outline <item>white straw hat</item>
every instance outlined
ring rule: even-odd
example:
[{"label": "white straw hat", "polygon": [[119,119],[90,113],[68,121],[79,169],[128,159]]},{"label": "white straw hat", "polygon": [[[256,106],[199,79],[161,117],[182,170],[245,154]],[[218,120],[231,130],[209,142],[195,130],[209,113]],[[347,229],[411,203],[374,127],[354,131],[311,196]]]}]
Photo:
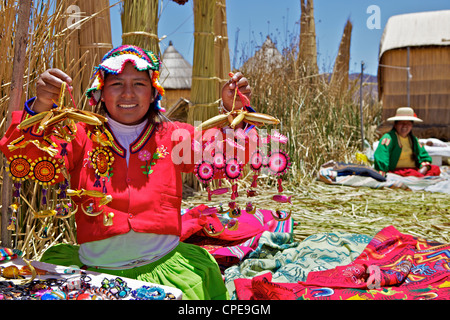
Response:
[{"label": "white straw hat", "polygon": [[387,119],[388,122],[401,121],[423,122],[423,120],[419,119],[412,108],[406,107],[401,107],[396,110],[396,115],[393,117]]}]

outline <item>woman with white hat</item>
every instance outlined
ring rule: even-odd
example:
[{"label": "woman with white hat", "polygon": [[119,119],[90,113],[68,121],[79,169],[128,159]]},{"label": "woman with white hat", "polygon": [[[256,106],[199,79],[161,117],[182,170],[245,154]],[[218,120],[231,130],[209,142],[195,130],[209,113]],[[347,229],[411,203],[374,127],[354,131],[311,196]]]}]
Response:
[{"label": "woman with white hat", "polygon": [[391,131],[383,135],[377,148],[374,154],[374,163],[375,169],[379,171],[383,176],[388,172],[393,172],[400,175],[407,176],[411,175],[419,177],[439,175],[440,171],[439,167],[431,164],[432,160],[424,146],[419,144],[418,138],[412,134],[412,130],[414,122],[424,122],[418,118],[413,109],[408,107],[402,107],[397,109],[395,116],[387,119],[388,123],[393,121],[394,125]]}]

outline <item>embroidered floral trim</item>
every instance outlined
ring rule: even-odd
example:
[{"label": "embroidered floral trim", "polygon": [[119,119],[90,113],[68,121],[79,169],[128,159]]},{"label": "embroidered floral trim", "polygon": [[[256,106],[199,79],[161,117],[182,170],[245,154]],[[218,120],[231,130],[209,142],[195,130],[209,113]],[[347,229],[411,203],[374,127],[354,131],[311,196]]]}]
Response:
[{"label": "embroidered floral trim", "polygon": [[157,158],[154,159],[159,159],[166,158],[164,157],[170,153],[167,151],[167,147],[164,147],[163,145],[158,148],[157,147],[156,155],[157,153]]},{"label": "embroidered floral trim", "polygon": [[156,160],[165,158],[169,153],[167,150],[167,147],[162,146],[158,147],[156,151],[153,155],[147,150],[141,150],[138,154],[138,159],[146,163],[146,164],[139,168],[144,169],[143,173],[148,176],[149,175],[154,172],[151,168],[152,166],[156,164]]}]

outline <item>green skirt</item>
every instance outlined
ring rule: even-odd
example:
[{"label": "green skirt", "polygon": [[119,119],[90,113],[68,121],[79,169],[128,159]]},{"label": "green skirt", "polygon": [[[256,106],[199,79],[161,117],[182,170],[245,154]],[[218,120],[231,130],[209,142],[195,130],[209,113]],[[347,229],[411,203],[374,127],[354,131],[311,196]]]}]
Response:
[{"label": "green skirt", "polygon": [[[158,284],[177,288],[183,292],[183,300],[227,300],[229,296],[217,263],[213,257],[204,249],[195,245],[180,242],[177,247],[165,256],[154,262],[149,264],[129,269],[117,270],[93,268],[88,268],[87,270]],[[45,251],[40,261],[52,264],[66,266],[77,266],[81,268],[84,264],[80,261],[78,251],[80,246],[65,244],[58,244],[51,247]]]}]

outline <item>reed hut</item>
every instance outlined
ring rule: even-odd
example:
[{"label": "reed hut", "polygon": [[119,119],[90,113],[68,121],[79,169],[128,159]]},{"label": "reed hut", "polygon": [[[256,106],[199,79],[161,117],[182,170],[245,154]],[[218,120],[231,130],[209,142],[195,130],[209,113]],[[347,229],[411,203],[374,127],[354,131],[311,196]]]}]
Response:
[{"label": "reed hut", "polygon": [[262,45],[260,49],[256,51],[254,55],[246,61],[242,67],[245,72],[256,72],[258,68],[263,68],[270,72],[274,69],[281,67],[283,62],[283,56],[276,47],[275,43],[271,39],[268,35],[266,39]]},{"label": "reed hut", "polygon": [[[425,138],[432,137],[448,141],[450,137],[450,10],[443,10],[399,15],[391,17],[386,24],[380,43],[378,75],[379,91],[379,99],[383,102],[382,121],[394,115],[398,107],[409,106],[413,108],[418,116],[423,119],[423,123],[414,126],[414,132],[418,137]],[[382,133],[391,128],[383,123],[379,129]]]},{"label": "reed hut", "polygon": [[190,99],[190,95],[192,80],[192,66],[177,50],[171,41],[161,57],[162,63],[162,67],[160,76],[162,84],[165,90],[165,95],[162,100],[162,104],[166,109],[168,111],[182,98],[189,100]]}]

